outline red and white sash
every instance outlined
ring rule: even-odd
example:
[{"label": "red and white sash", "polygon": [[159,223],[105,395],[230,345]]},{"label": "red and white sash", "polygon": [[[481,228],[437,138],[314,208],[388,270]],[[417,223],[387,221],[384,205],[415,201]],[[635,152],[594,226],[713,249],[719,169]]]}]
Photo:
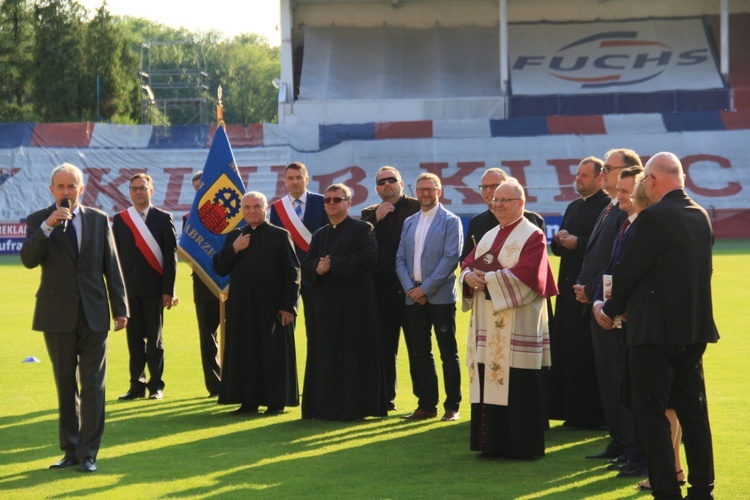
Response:
[{"label": "red and white sash", "polygon": [[298,247],[305,252],[308,251],[311,239],[311,233],[304,225],[302,221],[295,211],[289,199],[289,196],[285,196],[272,203],[282,223],[283,227],[289,231],[293,240]]},{"label": "red and white sash", "polygon": [[133,234],[137,248],[144,256],[151,267],[163,276],[163,257],[162,252],[157,242],[151,233],[137,210],[132,206],[120,213],[121,217]]}]

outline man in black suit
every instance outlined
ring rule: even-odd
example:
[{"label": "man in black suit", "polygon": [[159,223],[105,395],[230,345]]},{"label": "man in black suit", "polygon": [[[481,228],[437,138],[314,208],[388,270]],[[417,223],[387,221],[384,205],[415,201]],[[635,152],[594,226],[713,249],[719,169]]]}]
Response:
[{"label": "man in black suit", "polygon": [[[174,292],[177,259],[175,230],[172,215],[151,205],[151,198],[153,194],[153,182],[151,177],[143,172],[131,177],[129,189],[133,206],[115,215],[113,222],[113,231],[122,266],[131,312],[131,316],[127,329],[129,355],[130,387],[120,398],[125,400],[145,397],[145,389],[149,388],[149,399],[163,399],[164,384],[162,377],[164,368],[164,352],[162,330],[164,308],[170,309],[178,302]],[[146,383],[145,370],[148,365],[150,379]]]},{"label": "man in black suit", "polygon": [[403,194],[404,183],[398,170],[391,166],[383,166],[376,173],[376,190],[383,202],[364,208],[361,213],[361,220],[369,222],[374,226],[378,247],[378,263],[374,274],[378,305],[380,325],[380,336],[383,354],[387,404],[387,409],[391,411],[396,410],[395,401],[397,386],[397,373],[396,368],[400,331],[403,326],[405,305],[404,293],[395,271],[395,260],[405,219],[420,210],[420,204],[416,199]]},{"label": "man in black suit", "polygon": [[[499,223],[496,217],[492,211],[492,200],[494,196],[495,189],[503,182],[507,181],[509,177],[506,172],[499,168],[491,168],[486,170],[482,176],[480,186],[478,186],[484,201],[489,206],[487,210],[475,216],[470,219],[460,258],[462,262],[487,232],[496,227]],[[524,209],[523,213],[524,217],[545,232],[545,225],[543,217],[536,213]]]},{"label": "man in black suit", "polygon": [[21,250],[21,260],[26,268],[42,267],[32,329],[43,332],[55,379],[58,394],[60,447],[66,454],[49,468],[62,468],[78,465],[81,472],[93,472],[105,422],[105,384],[107,333],[110,327],[110,306],[114,322],[114,331],[120,330],[128,324],[128,307],[122,275],[108,217],[104,212],[80,205],[79,200],[84,188],[82,171],[66,162],[52,170],[50,189],[56,203],[28,216],[26,237]]},{"label": "man in black suit", "polygon": [[708,343],[716,343],[719,337],[713,318],[711,292],[713,232],[708,214],[688,196],[684,189],[684,175],[680,161],[674,154],[663,152],[655,155],[647,162],[643,181],[648,197],[654,204],[640,213],[630,240],[613,272],[612,297],[601,310],[609,319],[627,311],[627,338],[634,410],[638,427],[646,452],[650,485],[656,498],[682,498],[676,473],[669,421],[665,414],[668,404],[673,405],[683,429],[683,440],[690,469],[688,494],[691,499],[712,498],[715,477],[712,445],[702,364],[702,357]]},{"label": "man in black suit", "polygon": [[623,362],[626,348],[623,337],[604,330],[598,325],[592,312],[592,300],[601,281],[604,268],[608,265],[616,236],[629,214],[618,208],[617,187],[618,177],[627,169],[629,175],[634,176],[642,172],[641,160],[635,151],[627,149],[614,149],[606,152],[602,172],[602,188],[612,200],[602,211],[588,240],[580,273],[573,288],[578,302],[584,305],[584,316],[590,337],[586,341],[593,349],[593,361],[595,368],[596,383],[606,424],[611,440],[602,452],[589,455],[588,458],[603,458],[617,461],[615,466],[622,467],[621,475],[644,475],[644,471],[630,462],[634,457],[634,432],[631,418],[623,413],[620,399]]},{"label": "man in black suit", "polygon": [[[199,338],[202,368],[204,376],[204,383],[210,397],[218,397],[221,383],[221,370],[218,353],[219,348],[218,337],[218,329],[220,321],[220,307],[219,300],[196,274],[192,272],[193,290],[193,297],[196,313],[199,332]],[[200,188],[202,171],[198,171],[192,177],[192,184],[196,191]],[[183,228],[186,223],[189,214],[184,214],[183,219]]]}]

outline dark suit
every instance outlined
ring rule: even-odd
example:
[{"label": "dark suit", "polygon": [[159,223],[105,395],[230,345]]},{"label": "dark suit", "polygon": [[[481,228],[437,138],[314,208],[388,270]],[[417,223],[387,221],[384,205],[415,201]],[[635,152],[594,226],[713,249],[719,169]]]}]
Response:
[{"label": "dark suit", "polygon": [[[199,332],[199,341],[202,367],[206,389],[212,395],[219,394],[221,369],[219,365],[218,350],[219,345],[217,337],[220,320],[220,307],[219,300],[195,273],[192,273],[193,287],[193,297],[196,313]],[[183,216],[183,227],[185,227],[188,215]]]},{"label": "dark suit", "polygon": [[395,271],[395,261],[404,221],[408,217],[420,211],[420,204],[416,199],[402,195],[394,205],[394,211],[390,213],[379,222],[375,219],[378,204],[364,208],[361,213],[361,219],[371,223],[374,227],[378,245],[378,264],[375,271],[375,283],[380,323],[380,336],[382,347],[387,400],[390,408],[395,408],[395,401],[397,385],[397,376],[396,365],[400,332],[404,321],[405,295]]},{"label": "dark suit", "polygon": [[[42,224],[57,207],[53,205],[29,215],[27,219],[27,235],[21,250],[21,260],[27,268],[42,267],[40,286],[38,290],[32,329],[44,332],[45,340],[52,365],[58,393],[60,446],[68,458],[96,458],[104,428],[104,413],[107,333],[110,327],[110,317],[128,317],[128,308],[123,280],[107,215],[99,210],[81,206],[79,212],[80,222],[76,229],[80,237],[80,250],[77,259],[70,241],[60,227],[53,229],[49,236],[44,235]],[[82,388],[79,395],[78,377]]]},{"label": "dark suit", "polygon": [[[145,224],[161,249],[163,257],[163,274],[159,274],[148,262],[137,246],[131,229],[125,224],[121,214],[115,214],[113,221],[113,231],[122,266],[131,312],[131,317],[127,326],[127,334],[129,354],[130,389],[141,393],[146,387],[152,392],[163,389],[164,351],[162,331],[163,321],[163,294],[174,296],[177,257],[175,229],[171,214],[151,205],[146,216]],[[144,369],[148,365],[150,377],[147,384]]]},{"label": "dark suit", "polygon": [[629,361],[632,385],[633,408],[641,437],[646,450],[650,482],[655,495],[680,497],[680,490],[675,473],[669,423],[665,415],[669,403],[673,405],[683,429],[683,441],[690,469],[690,487],[688,491],[691,498],[707,498],[713,489],[714,473],[711,433],[709,424],[702,365],[702,356],[708,342],[717,342],[719,336],[713,319],[711,293],[712,255],[713,233],[707,212],[689,198],[684,190],[677,189],[667,193],[659,202],[640,212],[631,238],[613,272],[613,294],[602,310],[611,318],[628,310],[627,344],[630,349]]},{"label": "dark suit", "polygon": [[[625,357],[627,348],[622,330],[603,330],[596,321],[592,312],[591,304],[586,304],[584,310],[589,323],[590,337],[589,342],[592,347],[596,381],[607,428],[612,439],[606,450],[609,455],[633,454],[634,434],[631,414],[621,404],[621,392]],[[619,209],[619,204],[615,203],[603,210],[589,238],[581,271],[577,279],[577,284],[584,285],[584,290],[589,300],[593,301],[596,291],[602,280],[603,271],[611,260],[614,243],[621,228],[628,215],[625,211]]]}]

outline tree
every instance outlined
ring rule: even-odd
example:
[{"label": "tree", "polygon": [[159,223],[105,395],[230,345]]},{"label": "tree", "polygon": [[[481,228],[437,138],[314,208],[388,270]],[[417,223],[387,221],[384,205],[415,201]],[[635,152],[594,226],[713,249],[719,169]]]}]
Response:
[{"label": "tree", "polygon": [[85,49],[87,66],[86,71],[86,83],[84,87],[84,94],[87,104],[88,114],[98,120],[102,119],[122,123],[133,123],[137,115],[136,109],[138,88],[137,84],[136,59],[123,34],[121,27],[106,9],[105,1],[86,28]]},{"label": "tree", "polygon": [[216,89],[220,84],[223,89],[224,119],[226,123],[238,123],[244,125],[256,123],[277,121],[277,92],[271,81],[280,74],[280,50],[269,45],[265,37],[253,34],[244,34],[236,37],[230,41],[221,42],[212,50],[207,53],[212,95],[216,96]]},{"label": "tree", "polygon": [[91,116],[86,110],[92,104],[86,102],[86,93],[84,88],[85,62],[82,57],[84,44],[84,22],[86,11],[82,6],[73,0],[42,0],[35,6],[34,53],[34,65],[33,78],[36,111],[43,121],[82,121]]},{"label": "tree", "polygon": [[32,10],[27,0],[4,0],[0,6],[0,121],[30,121],[34,119],[33,109],[29,102],[31,87],[31,70],[33,66],[32,42],[31,38],[32,30]]}]

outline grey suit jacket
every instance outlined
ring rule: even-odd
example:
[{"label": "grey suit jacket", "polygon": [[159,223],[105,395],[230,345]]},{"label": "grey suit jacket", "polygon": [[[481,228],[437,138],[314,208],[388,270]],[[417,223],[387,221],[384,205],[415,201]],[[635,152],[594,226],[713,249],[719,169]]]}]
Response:
[{"label": "grey suit jacket", "polygon": [[[455,271],[458,266],[463,234],[460,219],[440,205],[426,235],[425,244],[421,258],[422,282],[421,286],[430,304],[444,304],[455,303],[457,299],[457,291]],[[413,274],[415,234],[419,220],[420,211],[405,220],[396,257],[396,273],[405,292],[417,286]],[[406,304],[410,305],[415,302],[406,296]]]},{"label": "grey suit jacket", "polygon": [[89,327],[96,332],[107,332],[110,328],[110,317],[128,317],[129,313],[122,274],[107,214],[97,209],[81,206],[80,213],[82,230],[79,257],[75,258],[72,246],[60,227],[55,228],[47,238],[40,225],[56,208],[55,204],[27,216],[27,234],[21,250],[21,259],[25,267],[32,268],[41,265],[41,283],[36,295],[36,303],[32,329],[49,333],[68,333],[75,330],[80,299]]}]

